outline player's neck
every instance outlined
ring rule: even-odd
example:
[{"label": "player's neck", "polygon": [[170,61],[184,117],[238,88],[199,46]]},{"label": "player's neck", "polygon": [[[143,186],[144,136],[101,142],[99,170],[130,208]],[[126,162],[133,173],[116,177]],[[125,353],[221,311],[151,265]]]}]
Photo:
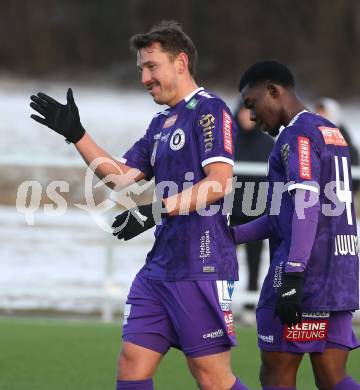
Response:
[{"label": "player's neck", "polygon": [[188,96],[192,93],[197,89],[199,88],[195,81],[191,78],[188,79],[183,81],[179,87],[175,98],[169,105],[171,107],[175,106],[175,105]]},{"label": "player's neck", "polygon": [[293,118],[302,111],[306,109],[306,108],[303,103],[299,100],[295,99],[288,103],[284,108],[283,117],[283,125],[286,126],[290,123]]}]

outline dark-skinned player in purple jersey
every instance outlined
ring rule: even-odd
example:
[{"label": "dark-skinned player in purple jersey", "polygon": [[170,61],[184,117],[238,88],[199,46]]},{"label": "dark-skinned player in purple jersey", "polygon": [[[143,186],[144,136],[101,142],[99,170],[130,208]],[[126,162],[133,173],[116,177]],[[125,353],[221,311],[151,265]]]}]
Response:
[{"label": "dark-skinned player in purple jersey", "polygon": [[147,33],[133,36],[130,43],[137,55],[137,63],[142,83],[156,103],[168,106],[154,117],[143,137],[133,145],[121,160],[116,160],[99,147],[81,125],[78,111],[70,89],[66,106],[42,93],[32,96],[31,107],[42,116],[32,115],[33,119],[51,128],[73,143],[89,166],[97,160],[96,174],[110,186],[120,189],[140,180],[154,178],[159,199],[152,204],[143,205],[120,214],[113,223],[114,233],[119,239],[129,240],[155,225],[155,212],[162,215],[155,231],[155,242],[146,259],[146,263],[133,281],[124,311],[123,340],[118,367],[117,390],[153,390],[153,377],[163,357],[171,346],[183,350],[190,370],[202,390],[244,390],[248,389],[232,373],[230,361],[230,348],[236,344],[231,305],[231,297],[238,274],[235,247],[223,208],[223,199],[233,175],[232,113],[221,99],[198,86],[194,80],[197,55],[194,44],[177,23],[166,21],[154,27]]},{"label": "dark-skinned player in purple jersey", "polygon": [[358,347],[359,343],[352,329],[352,312],[359,308],[359,266],[356,221],[353,199],[349,149],[339,129],[326,119],[307,110],[296,94],[293,73],[285,66],[273,60],[263,60],[252,65],[242,74],[239,89],[244,105],[250,110],[251,119],[272,136],[278,136],[280,127],[284,126],[269,157],[268,178],[269,185],[267,214],[249,223],[234,227],[233,233],[236,244],[269,238],[270,248],[270,266],[262,288],[257,309],[258,342],[261,353],[260,379],[264,390],[292,390],[296,388],[296,375],[304,353],[309,353],[317,388],[324,390],[354,390],[360,387],[346,372],[346,362],[350,350]]}]

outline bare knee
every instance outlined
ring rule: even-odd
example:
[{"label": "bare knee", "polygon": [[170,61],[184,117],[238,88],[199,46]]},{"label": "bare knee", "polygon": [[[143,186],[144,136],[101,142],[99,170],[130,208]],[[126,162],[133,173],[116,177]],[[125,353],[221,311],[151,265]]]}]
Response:
[{"label": "bare knee", "polygon": [[214,355],[205,356],[200,358],[188,358],[188,365],[192,374],[196,381],[199,388],[203,390],[227,390],[232,387],[236,379],[231,370],[230,357],[230,353],[227,352]]},{"label": "bare knee", "polygon": [[302,355],[278,352],[262,352],[262,363],[259,376],[260,381],[263,387],[294,387],[296,384],[296,377],[298,368],[302,358]]},{"label": "bare knee", "polygon": [[139,372],[138,361],[139,360],[132,355],[133,354],[128,353],[125,351],[121,351],[118,362],[118,375],[119,379],[128,380],[138,380],[149,379],[141,377],[144,375],[141,375],[135,379],[133,375],[138,376]]},{"label": "bare knee", "polygon": [[314,369],[312,370],[314,371],[315,383],[316,387],[320,390],[331,390],[347,376],[346,371],[330,371],[328,375],[326,374],[320,374]]},{"label": "bare knee", "polygon": [[310,354],[311,361],[317,388],[321,390],[331,390],[340,382],[346,377],[346,362],[348,354],[348,351],[337,349],[327,349],[321,353],[314,353]]},{"label": "bare knee", "polygon": [[227,390],[231,388],[236,380],[235,376],[232,375],[224,377],[212,374],[202,371],[198,371],[193,375],[200,390]]},{"label": "bare knee", "polygon": [[206,374],[208,373],[197,371],[199,372],[194,373],[194,377],[196,381],[198,388],[202,390],[215,390],[217,385],[217,383],[214,383],[214,382],[210,375]]},{"label": "bare knee", "polygon": [[118,364],[118,379],[125,380],[144,380],[152,378],[160,362],[162,355],[154,351],[129,343],[124,343],[123,347],[120,354]]},{"label": "bare knee", "polygon": [[297,368],[295,369],[294,367],[287,364],[279,364],[275,365],[264,363],[261,366],[259,378],[262,385],[265,386],[290,387],[294,387],[296,380]]}]

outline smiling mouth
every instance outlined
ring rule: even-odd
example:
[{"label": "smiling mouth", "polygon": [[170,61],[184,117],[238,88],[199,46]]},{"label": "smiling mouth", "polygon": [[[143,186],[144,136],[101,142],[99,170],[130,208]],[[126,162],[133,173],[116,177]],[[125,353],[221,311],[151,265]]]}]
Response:
[{"label": "smiling mouth", "polygon": [[147,87],[148,92],[151,94],[153,94],[154,87],[155,89],[158,85],[159,84],[154,84],[156,83],[152,84],[148,86]]}]

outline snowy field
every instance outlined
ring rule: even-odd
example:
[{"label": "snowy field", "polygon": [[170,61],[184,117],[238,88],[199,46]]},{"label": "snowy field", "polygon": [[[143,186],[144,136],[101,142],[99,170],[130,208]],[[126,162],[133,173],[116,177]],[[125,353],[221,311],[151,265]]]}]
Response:
[{"label": "snowy field", "polygon": [[[118,295],[118,306],[123,304],[130,282],[143,263],[153,235],[148,232],[140,239],[135,239],[125,244],[120,244],[110,235],[102,231],[91,218],[89,214],[79,210],[71,210],[61,217],[49,217],[40,212],[36,213],[36,222],[33,227],[26,224],[22,215],[12,208],[1,207],[0,212],[0,308],[11,309],[37,309],[46,310],[53,309],[84,312],[99,310],[107,293]],[[114,243],[114,248],[108,245]]]},{"label": "snowy field", "polygon": [[[119,242],[99,228],[89,214],[79,210],[68,210],[65,215],[58,217],[49,217],[40,212],[36,213],[36,222],[33,227],[26,224],[23,216],[12,207],[0,207],[0,309],[10,310],[16,309],[72,311],[86,313],[102,310],[108,297],[115,310],[121,310],[132,279],[144,263],[145,258],[153,243],[153,229],[128,242]],[[245,287],[246,270],[242,250],[240,250],[240,282],[235,293],[235,305],[240,310],[240,301],[245,297],[240,293]],[[265,271],[266,263],[264,258],[262,276]]]},{"label": "snowy field", "polygon": [[[88,312],[100,311],[106,301],[117,309],[121,309],[132,279],[144,262],[146,254],[151,247],[153,240],[152,231],[126,243],[120,243],[100,229],[88,213],[71,208],[63,216],[49,217],[38,210],[34,226],[27,225],[23,215],[13,207],[0,207],[0,310],[31,309]],[[154,113],[161,110],[145,92],[97,87],[86,87],[74,84],[23,82],[0,79],[0,105],[1,109],[0,136],[0,164],[31,165],[38,162],[50,165],[57,161],[77,164],[80,160],[74,148],[63,141],[60,137],[30,119],[29,95],[42,91],[63,102],[69,85],[73,88],[75,100],[78,104],[83,125],[100,144],[113,155],[120,156],[143,134]],[[360,119],[360,114],[355,103],[344,106],[345,119],[355,143],[360,147],[360,133],[357,129]],[[246,268],[242,249],[239,253],[240,282],[235,293],[235,307],[239,309],[246,282]],[[219,91],[213,91],[223,96],[231,109],[235,107],[237,95],[223,94]],[[266,271],[268,258],[265,252],[261,272],[261,279]]]}]

